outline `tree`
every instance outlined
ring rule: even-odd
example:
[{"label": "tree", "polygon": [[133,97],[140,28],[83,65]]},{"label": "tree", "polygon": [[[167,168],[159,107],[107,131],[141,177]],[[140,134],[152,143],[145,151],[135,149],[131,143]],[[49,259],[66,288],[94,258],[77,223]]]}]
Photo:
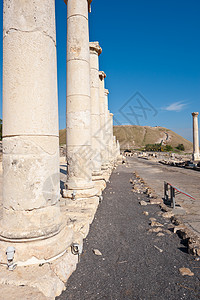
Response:
[{"label": "tree", "polygon": [[183,144],[180,144],[175,148],[181,151],[185,151],[185,148]]},{"label": "tree", "polygon": [[0,142],[2,139],[2,119],[0,119]]}]

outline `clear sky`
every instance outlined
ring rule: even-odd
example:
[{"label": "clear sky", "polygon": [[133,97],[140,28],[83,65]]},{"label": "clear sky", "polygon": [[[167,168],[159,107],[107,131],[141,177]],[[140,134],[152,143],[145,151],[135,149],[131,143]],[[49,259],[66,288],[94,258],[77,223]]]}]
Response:
[{"label": "clear sky", "polygon": [[[200,110],[200,41],[199,37],[200,31],[200,0],[194,0],[128,0],[124,1],[114,0],[92,0],[92,12],[90,16],[90,41],[99,41],[103,51],[100,57],[100,69],[107,73],[106,86],[110,91],[109,98],[109,110],[114,113],[116,124],[135,124],[168,127],[188,139],[192,140],[192,121],[191,112]],[[65,128],[66,86],[66,6],[62,0],[56,0],[57,43],[58,57],[58,79],[59,101],[59,112],[60,128]],[[2,33],[0,40],[1,81],[0,86],[1,93],[0,100],[2,104]],[[0,17],[1,22],[0,31],[2,32],[2,17]],[[0,14],[2,16],[2,0]],[[3,114],[1,107],[0,116]]]}]

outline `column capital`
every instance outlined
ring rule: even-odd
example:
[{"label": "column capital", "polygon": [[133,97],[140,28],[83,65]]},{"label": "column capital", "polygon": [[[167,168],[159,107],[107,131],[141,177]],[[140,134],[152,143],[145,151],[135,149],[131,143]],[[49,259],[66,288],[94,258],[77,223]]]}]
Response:
[{"label": "column capital", "polygon": [[193,112],[192,115],[193,117],[197,117],[199,114],[199,112]]},{"label": "column capital", "polygon": [[99,76],[101,80],[105,79],[106,78],[106,74],[102,71],[99,71]]},{"label": "column capital", "polygon": [[89,43],[90,49],[90,53],[98,54],[98,56],[102,53],[102,49],[99,44],[99,42],[91,42]]},{"label": "column capital", "polygon": [[108,89],[104,89],[105,96],[108,96],[109,94],[109,90]]}]

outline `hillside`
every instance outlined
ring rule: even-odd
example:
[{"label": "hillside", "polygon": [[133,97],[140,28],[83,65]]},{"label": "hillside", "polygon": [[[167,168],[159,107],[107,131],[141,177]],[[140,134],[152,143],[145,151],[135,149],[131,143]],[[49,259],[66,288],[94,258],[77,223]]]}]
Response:
[{"label": "hillside", "polygon": [[[162,140],[165,145],[168,144],[175,148],[179,144],[183,144],[185,147],[185,151],[192,154],[192,143],[174,132],[166,128],[160,127],[141,126],[131,125],[123,125],[121,126],[114,126],[114,134],[119,141],[122,149],[134,149],[139,148],[148,144],[161,143]],[[60,145],[66,144],[66,130],[62,129],[59,133],[60,141]]]},{"label": "hillside", "polygon": [[66,144],[66,129],[63,129],[59,130],[59,141],[60,145]]},{"label": "hillside", "polygon": [[121,147],[121,149],[125,149],[130,148],[130,149],[139,148],[148,144],[161,143],[162,140],[164,145],[170,144],[173,148],[174,147],[178,146],[178,144],[183,144],[185,147],[185,151],[190,153],[192,150],[193,146],[191,142],[185,139],[181,136],[170,130],[166,128],[160,127],[141,126],[131,125],[124,125],[120,126],[114,126],[114,135],[116,136],[120,143]]}]

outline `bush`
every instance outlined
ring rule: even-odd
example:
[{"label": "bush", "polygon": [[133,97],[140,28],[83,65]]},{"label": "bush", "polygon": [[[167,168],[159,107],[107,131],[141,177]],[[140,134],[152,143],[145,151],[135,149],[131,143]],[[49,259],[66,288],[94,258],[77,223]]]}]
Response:
[{"label": "bush", "polygon": [[159,152],[163,151],[163,148],[161,144],[147,144],[145,147],[145,151],[148,151]]},{"label": "bush", "polygon": [[170,145],[166,145],[164,149],[165,149],[166,153],[167,152],[173,151],[173,147]]},{"label": "bush", "polygon": [[184,151],[185,149],[184,145],[182,144],[180,144],[175,148],[181,151]]}]

